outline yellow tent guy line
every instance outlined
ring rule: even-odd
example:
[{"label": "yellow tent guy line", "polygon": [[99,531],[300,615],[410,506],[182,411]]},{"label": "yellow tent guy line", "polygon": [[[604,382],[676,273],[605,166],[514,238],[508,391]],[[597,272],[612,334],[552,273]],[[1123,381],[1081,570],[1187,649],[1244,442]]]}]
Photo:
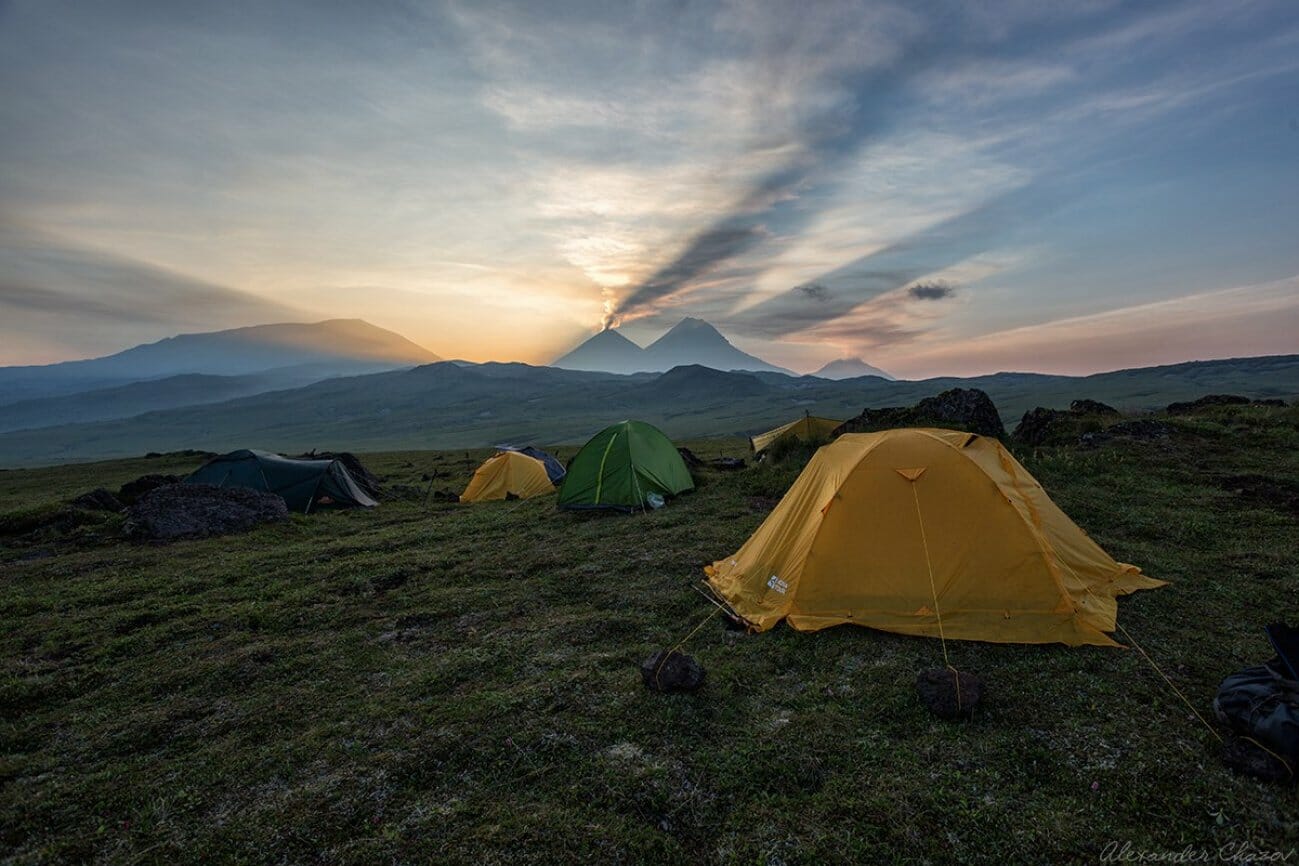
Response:
[{"label": "yellow tent guy line", "polygon": [[718,605],[683,639],[665,653],[655,670],[655,682],[657,686],[661,686],[659,678],[661,670],[671,656],[676,653],[718,613],[723,609]]},{"label": "yellow tent guy line", "polygon": [[[1155,662],[1152,658],[1119,621],[1116,608],[1114,623],[1116,627],[1131,644],[1161,677],[1169,687],[1182,701],[1207,730],[1221,743],[1224,739],[1218,732],[1203,716],[1194,705]],[[1089,585],[1081,579],[1075,570],[1067,562],[1060,560],[1068,568],[1075,581],[1079,582],[1088,596],[1099,603],[1100,599],[1093,594]]]},{"label": "yellow tent guy line", "polygon": [[1195,716],[1219,742],[1223,742],[1223,737],[1209,723],[1186,696],[1181,692],[1171,680],[1140,645],[1135,641],[1127,630],[1118,622],[1116,617],[1115,625],[1129,641],[1150,664],[1178,697],[1182,700]]},{"label": "yellow tent guy line", "polygon": [[945,642],[945,638],[941,615],[936,592],[936,587],[923,519],[915,483],[919,476],[915,478],[908,478],[911,484],[921,536],[922,544],[924,549],[934,607],[945,664],[950,668],[951,667]]},{"label": "yellow tent guy line", "polygon": [[1265,745],[1252,737],[1242,734],[1241,738],[1252,743],[1260,749],[1275,758],[1286,770],[1291,777],[1294,777],[1295,773],[1289,762],[1280,755],[1273,751]]}]

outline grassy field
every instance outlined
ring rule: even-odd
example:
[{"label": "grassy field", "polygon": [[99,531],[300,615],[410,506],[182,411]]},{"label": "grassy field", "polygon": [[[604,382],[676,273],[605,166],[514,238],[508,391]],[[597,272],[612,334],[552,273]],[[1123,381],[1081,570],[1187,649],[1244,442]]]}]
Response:
[{"label": "grassy field", "polygon": [[[86,515],[56,532],[32,529],[68,496],[152,472],[191,469],[193,459],[161,458],[0,473],[0,859],[0,863],[640,863],[1097,862],[1111,841],[1154,853],[1246,843],[1267,851],[1299,848],[1297,792],[1233,775],[1218,759],[1218,745],[1135,650],[952,643],[952,663],[984,676],[990,694],[971,724],[933,719],[915,699],[916,673],[942,664],[939,643],[846,627],[806,635],[781,627],[760,636],[727,631],[714,616],[687,647],[708,668],[708,683],[695,695],[653,695],[641,686],[637,662],[686,636],[713,609],[692,588],[704,564],[736,550],[798,473],[796,464],[697,474],[700,489],[647,516],[557,514],[550,499],[468,506],[421,503],[424,473],[440,472],[434,486],[460,489],[484,452],[397,452],[366,458],[400,496],[371,511],[322,513],[240,536],[148,547],[117,540],[120,518]],[[1172,438],[1019,455],[1067,512],[1115,556],[1173,584],[1120,600],[1120,621],[1205,715],[1222,676],[1270,656],[1261,626],[1278,618],[1299,621],[1299,513],[1299,410],[1242,409],[1178,420]],[[742,454],[738,439],[688,443],[701,455]]]}]

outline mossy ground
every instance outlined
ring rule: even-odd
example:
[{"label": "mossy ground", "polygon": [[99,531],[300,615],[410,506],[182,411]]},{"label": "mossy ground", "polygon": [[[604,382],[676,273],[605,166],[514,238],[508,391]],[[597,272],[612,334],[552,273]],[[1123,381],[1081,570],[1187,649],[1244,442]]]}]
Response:
[{"label": "mossy ground", "polygon": [[[692,696],[647,693],[635,665],[645,656],[686,636],[713,608],[692,589],[705,563],[735,551],[797,474],[798,460],[731,473],[699,472],[700,488],[650,515],[557,514],[550,499],[468,506],[422,502],[424,473],[439,471],[434,487],[461,488],[485,451],[370,454],[365,461],[404,496],[373,510],[321,513],[239,536],[146,547],[117,540],[118,517],[97,515],[44,535],[30,524],[68,496],[151,472],[186,471],[194,460],[162,458],[0,473],[0,630],[0,862],[644,863],[1095,862],[1111,841],[1158,852],[1248,842],[1264,850],[1299,848],[1296,790],[1239,778],[1220,764],[1217,744],[1136,650],[951,643],[952,662],[985,678],[989,696],[972,724],[933,719],[915,699],[916,673],[942,663],[939,643],[846,627],[807,635],[782,627],[760,636],[727,631],[715,616],[687,647],[708,669],[708,684]],[[1293,511],[1222,486],[1226,476],[1261,475],[1299,486],[1299,414],[1293,410],[1230,410],[1173,422],[1180,432],[1169,440],[1048,449],[1019,455],[1062,507],[1114,555],[1173,585],[1120,600],[1120,621],[1205,716],[1222,676],[1269,656],[1262,625],[1299,615],[1299,524]],[[688,442],[700,456],[743,453],[738,439]]]}]

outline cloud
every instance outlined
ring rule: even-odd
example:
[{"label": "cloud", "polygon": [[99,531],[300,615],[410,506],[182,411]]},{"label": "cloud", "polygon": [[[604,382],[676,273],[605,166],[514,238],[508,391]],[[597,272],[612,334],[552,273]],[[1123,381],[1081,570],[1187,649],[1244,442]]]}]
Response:
[{"label": "cloud", "polygon": [[907,286],[983,253],[1011,228],[1043,218],[1057,203],[1061,192],[1052,181],[1042,180],[1026,183],[922,229],[817,277],[812,283],[819,288],[811,299],[801,285],[736,313],[725,322],[740,333],[756,337],[777,338],[797,334],[851,314],[863,304],[879,296],[894,294],[898,299],[931,301],[952,296],[950,286],[938,293],[939,282],[927,282],[913,287],[916,291],[902,291]]},{"label": "cloud", "polygon": [[[756,49],[748,59],[750,79],[742,92],[768,116],[777,118],[774,131],[756,142],[756,149],[777,148],[788,155],[755,179],[721,215],[693,235],[678,256],[618,300],[607,319],[635,316],[651,311],[655,305],[745,251],[777,229],[788,230],[806,221],[810,213],[795,206],[804,188],[822,178],[861,146],[862,142],[886,128],[892,107],[881,96],[896,93],[916,70],[932,60],[932,46],[925,43],[925,21],[892,5],[839,3],[822,6],[823,14],[789,19],[783,15],[759,14],[761,3],[731,7],[723,23],[741,33]],[[779,122],[782,107],[787,122]]]},{"label": "cloud", "polygon": [[[787,18],[760,4],[748,4],[732,25],[751,38],[757,59],[748,86],[738,88],[741,99],[748,94],[785,110],[793,122],[768,106],[766,112],[776,132],[767,140],[782,145],[789,155],[752,181],[712,222],[695,230],[678,255],[619,298],[608,317],[648,317],[699,281],[724,276],[736,259],[807,228],[824,206],[826,188],[842,181],[844,170],[868,143],[886,140],[902,123],[917,122],[916,105],[942,109],[945,116],[968,120],[972,112],[993,103],[1011,105],[1007,118],[1042,113],[1038,100],[1047,93],[1078,88],[1089,81],[1075,65],[1046,58],[1068,46],[1113,31],[1113,20],[1143,9],[1160,13],[1162,5],[1098,2],[1045,13],[1026,4],[1006,6],[996,21],[976,9],[959,16],[926,15],[878,4],[846,14],[850,4],[832,5],[836,13]],[[868,276],[862,286],[868,294],[890,289],[887,275],[878,284]],[[738,242],[716,243],[719,235]]]},{"label": "cloud", "polygon": [[828,299],[830,294],[827,287],[819,283],[809,283],[794,287],[795,291],[814,301],[824,301]]},{"label": "cloud", "polygon": [[[702,315],[765,357],[818,334],[910,351],[936,331],[962,338],[993,328],[1052,318],[1124,295],[1148,299],[1182,286],[1228,285],[1293,272],[1296,187],[1291,124],[1299,27],[1288,0],[1087,0],[1066,4],[822,0],[794,11],[785,0],[645,0],[632,4],[491,2],[344,4],[320,10],[302,2],[176,10],[173,6],[51,1],[5,6],[0,36],[1,197],[6,214],[56,235],[44,263],[30,250],[1,267],[4,358],[94,352],[189,323],[172,298],[187,297],[201,319],[287,317],[274,303],[208,293],[227,286],[340,316],[380,316],[443,354],[509,358],[621,313],[628,328],[655,329],[683,315]],[[907,287],[944,281],[961,289],[951,298],[917,298]],[[967,273],[973,260],[996,263],[994,285]],[[1027,249],[1035,260],[1005,264],[1007,251]]]},{"label": "cloud", "polygon": [[[1186,295],[1155,302],[1129,305],[1094,313],[992,332],[956,341],[913,341],[910,346],[889,356],[889,368],[911,377],[942,374],[957,369],[968,375],[1025,369],[1075,375],[1117,369],[1252,354],[1289,354],[1295,351],[1294,335],[1299,332],[1299,275],[1280,280]],[[1247,352],[1242,352],[1240,334],[1251,334]]]},{"label": "cloud", "polygon": [[927,301],[941,300],[953,296],[955,292],[955,287],[939,282],[922,282],[911,286],[907,289],[907,293],[910,298]]},{"label": "cloud", "polygon": [[313,316],[302,310],[141,262],[69,243],[10,224],[0,225],[0,319],[8,330],[25,335],[23,354],[4,357],[8,363],[33,363],[62,359],[69,353],[85,356],[123,349],[140,342],[174,335],[179,331],[202,331],[275,321],[301,321]]}]

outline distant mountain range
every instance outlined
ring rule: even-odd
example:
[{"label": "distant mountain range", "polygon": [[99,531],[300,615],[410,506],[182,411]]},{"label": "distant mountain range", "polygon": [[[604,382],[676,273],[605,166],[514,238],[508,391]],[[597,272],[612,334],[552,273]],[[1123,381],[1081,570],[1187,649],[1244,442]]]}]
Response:
[{"label": "distant mountain range", "polygon": [[829,362],[811,375],[820,378],[838,380],[848,379],[863,376],[875,376],[893,381],[895,377],[878,368],[871,365],[859,358],[847,358]]},{"label": "distant mountain range", "polygon": [[274,390],[295,388],[333,377],[379,372],[440,361],[440,357],[399,335],[358,320],[329,320],[312,324],[276,324],[178,336],[129,349],[107,357],[42,366],[0,367],[0,431],[127,417],[151,410],[214,402]]},{"label": "distant mountain range", "polygon": [[329,379],[301,387],[119,418],[0,433],[0,466],[33,465],[192,448],[224,451],[243,446],[297,453],[313,448],[363,450],[488,447],[499,440],[553,445],[581,442],[610,422],[632,417],[653,423],[675,438],[745,434],[764,431],[808,412],[824,417],[848,419],[867,407],[911,404],[952,387],[974,387],[988,392],[1008,426],[1035,405],[1062,408],[1078,398],[1099,399],[1126,411],[1147,410],[1217,392],[1292,399],[1299,395],[1299,355],[1198,362],[1077,377],[1018,373],[894,382],[873,375],[841,380],[766,372],[725,372],[697,365],[678,367],[664,373],[611,374],[515,364],[440,362],[402,370]]},{"label": "distant mountain range", "polygon": [[553,362],[552,366],[565,369],[628,374],[642,372],[660,372],[683,366],[697,365],[723,371],[739,370],[781,373],[792,376],[797,374],[739,350],[711,324],[696,318],[685,318],[648,347],[643,348],[613,329],[601,331]]}]

